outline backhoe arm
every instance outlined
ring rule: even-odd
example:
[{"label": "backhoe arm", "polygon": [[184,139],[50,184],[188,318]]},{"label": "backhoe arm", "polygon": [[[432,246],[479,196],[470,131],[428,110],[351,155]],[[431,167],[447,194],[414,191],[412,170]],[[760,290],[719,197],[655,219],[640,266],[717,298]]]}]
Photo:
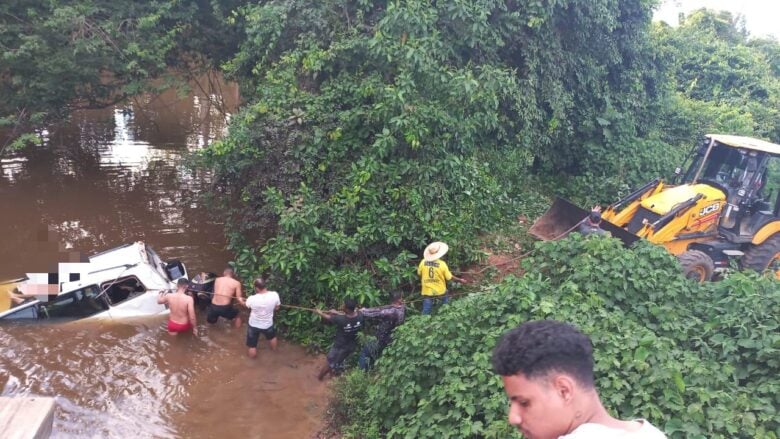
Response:
[{"label": "backhoe arm", "polygon": [[664,185],[660,178],[656,178],[617,202],[607,207],[602,214],[602,218],[619,227],[626,227],[636,213],[643,200],[662,191],[664,187]]}]

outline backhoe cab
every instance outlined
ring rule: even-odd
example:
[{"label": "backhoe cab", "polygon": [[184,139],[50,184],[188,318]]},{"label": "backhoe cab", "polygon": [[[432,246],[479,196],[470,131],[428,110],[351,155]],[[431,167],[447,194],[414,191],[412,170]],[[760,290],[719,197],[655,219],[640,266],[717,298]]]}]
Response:
[{"label": "backhoe cab", "polygon": [[[679,167],[675,184],[668,184],[659,179],[649,182],[626,197],[607,207],[602,214],[602,227],[628,245],[641,238],[663,246],[678,258],[687,277],[701,281],[711,280],[714,273],[729,267],[729,258],[739,258],[740,266],[762,272],[770,268],[780,280],[780,145],[745,137],[726,135],[708,135],[703,143],[692,151],[690,167],[683,175]],[[537,220],[529,232],[543,240],[556,239],[572,231],[589,213],[559,198],[548,212]]]}]

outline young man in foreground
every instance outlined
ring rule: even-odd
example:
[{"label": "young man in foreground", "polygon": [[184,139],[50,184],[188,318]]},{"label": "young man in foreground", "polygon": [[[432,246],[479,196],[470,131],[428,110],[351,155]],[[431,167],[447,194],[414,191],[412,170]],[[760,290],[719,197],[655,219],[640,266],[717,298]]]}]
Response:
[{"label": "young man in foreground", "polygon": [[193,335],[197,336],[197,326],[196,315],[194,309],[194,300],[186,293],[189,283],[186,278],[182,278],[177,281],[177,291],[173,294],[162,292],[158,295],[157,303],[167,305],[170,311],[167,327],[169,334],[176,335],[181,332],[192,331]]},{"label": "young man in foreground", "polygon": [[493,352],[493,368],[502,378],[510,403],[508,421],[523,433],[524,438],[533,439],[666,439],[665,435],[644,419],[625,421],[612,417],[604,407],[594,386],[592,346],[590,339],[572,326],[561,322],[547,320],[527,322],[505,334]]},{"label": "young man in foreground", "polygon": [[326,312],[315,310],[324,320],[336,326],[336,332],[333,345],[328,354],[326,363],[323,367],[318,376],[319,381],[324,379],[327,374],[337,372],[342,370],[344,366],[343,364],[346,359],[355,349],[357,345],[357,335],[364,325],[364,319],[362,313],[356,311],[357,302],[353,299],[348,298],[344,300],[343,315],[334,310]]},{"label": "young man in foreground", "polygon": [[271,349],[276,351],[277,345],[277,338],[273,320],[274,312],[278,310],[281,305],[279,296],[277,292],[267,290],[265,280],[261,278],[257,278],[254,282],[255,294],[245,300],[245,304],[251,311],[248,321],[246,344],[248,348],[248,356],[255,359],[257,355],[257,347],[260,334],[263,334],[267,340],[269,340]]}]

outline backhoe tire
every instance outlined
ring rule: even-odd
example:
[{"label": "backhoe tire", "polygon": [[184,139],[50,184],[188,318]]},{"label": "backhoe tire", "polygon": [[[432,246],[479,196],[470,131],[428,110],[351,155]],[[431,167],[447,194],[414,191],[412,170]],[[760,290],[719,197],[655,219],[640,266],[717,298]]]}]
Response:
[{"label": "backhoe tire", "polygon": [[704,252],[696,250],[689,250],[677,256],[679,262],[682,268],[683,273],[686,278],[694,280],[701,283],[711,280],[713,276],[715,267],[712,258]]},{"label": "backhoe tire", "polygon": [[[777,233],[759,245],[752,246],[746,250],[742,259],[742,267],[746,269],[751,269],[761,273],[772,266],[780,263],[780,233]],[[775,265],[774,270],[778,269]]]}]

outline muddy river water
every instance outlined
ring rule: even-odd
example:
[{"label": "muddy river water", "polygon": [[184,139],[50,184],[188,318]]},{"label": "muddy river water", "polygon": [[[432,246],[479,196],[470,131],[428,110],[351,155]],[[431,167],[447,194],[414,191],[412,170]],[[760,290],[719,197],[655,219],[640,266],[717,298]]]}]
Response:
[{"label": "muddy river water", "polygon": [[[220,270],[231,257],[225,248],[222,226],[199,196],[210,183],[210,176],[184,166],[188,157],[221,135],[235,106],[236,89],[219,81],[202,78],[187,96],[171,91],[158,96],[142,96],[112,108],[77,112],[68,122],[42,133],[43,144],[0,158],[0,280],[18,277],[27,272],[52,272],[55,264],[136,240],[144,240],[166,259],[181,259],[191,272]],[[53,437],[309,438],[318,428],[325,404],[326,388],[315,379],[319,359],[306,354],[301,347],[282,342],[278,351],[271,353],[263,341],[256,361],[245,358],[244,330],[221,325],[202,327],[200,337],[170,337],[163,329],[164,319],[154,318],[127,322],[0,326],[0,395],[51,395],[58,401]]]}]

